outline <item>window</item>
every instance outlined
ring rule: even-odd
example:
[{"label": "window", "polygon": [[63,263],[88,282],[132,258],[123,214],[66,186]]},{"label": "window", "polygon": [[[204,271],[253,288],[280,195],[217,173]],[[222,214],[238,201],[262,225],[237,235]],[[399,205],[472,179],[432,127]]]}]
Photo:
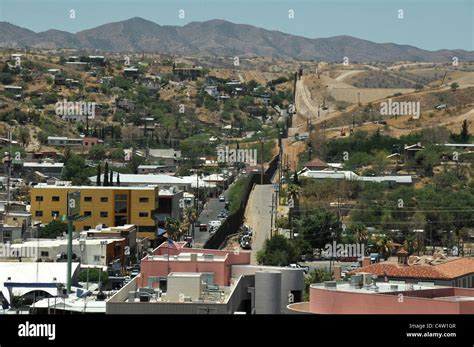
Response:
[{"label": "window", "polygon": [[115,222],[114,220],[115,226],[122,226],[126,224],[127,224],[127,217],[125,216],[115,216]]},{"label": "window", "polygon": [[51,217],[55,218],[59,217],[59,211],[52,211],[51,213]]},{"label": "window", "polygon": [[9,231],[4,231],[3,236],[3,242],[7,242],[11,241],[12,236],[12,232],[8,230]]},{"label": "window", "polygon": [[88,196],[84,197],[84,202],[92,202],[92,197]]},{"label": "window", "polygon": [[149,202],[149,198],[147,197],[140,197],[139,200],[140,203],[147,203]]},{"label": "window", "polygon": [[92,216],[92,212],[90,211],[84,211],[84,216]]},{"label": "window", "polygon": [[115,213],[126,214],[127,212],[127,202],[125,201],[116,201],[115,204]]},{"label": "window", "polygon": [[148,217],[149,215],[149,213],[147,212],[139,212],[139,217]]},{"label": "window", "polygon": [[35,200],[39,202],[43,201],[43,196],[36,196]]},{"label": "window", "polygon": [[60,197],[58,196],[53,196],[52,199],[53,202],[59,202],[60,201]]},{"label": "window", "polygon": [[49,256],[49,252],[47,251],[41,251],[41,257],[48,257]]},{"label": "window", "polygon": [[115,196],[115,200],[117,200],[126,201],[127,199],[127,194],[116,194]]},{"label": "window", "polygon": [[43,211],[35,211],[35,217],[42,217],[43,215]]},{"label": "window", "polygon": [[100,217],[104,218],[108,217],[108,212],[104,211],[101,211],[100,213]]},{"label": "window", "polygon": [[101,260],[101,256],[99,255],[94,255],[94,260],[95,262],[99,262]]},{"label": "window", "polygon": [[101,197],[100,200],[100,202],[104,203],[108,202],[108,197]]}]

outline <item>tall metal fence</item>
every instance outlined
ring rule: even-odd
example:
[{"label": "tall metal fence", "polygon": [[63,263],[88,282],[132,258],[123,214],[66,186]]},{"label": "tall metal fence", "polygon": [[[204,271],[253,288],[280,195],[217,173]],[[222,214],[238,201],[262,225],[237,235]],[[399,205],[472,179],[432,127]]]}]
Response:
[{"label": "tall metal fence", "polygon": [[[238,210],[228,216],[228,217],[217,230],[214,235],[211,236],[204,245],[204,248],[213,249],[220,249],[228,236],[237,233],[239,229],[243,224],[246,206],[254,184],[260,184],[261,180],[260,173],[252,172],[247,178],[243,191],[240,203]],[[277,154],[272,160],[264,174],[263,181],[264,184],[269,184],[278,167],[279,157]]]}]

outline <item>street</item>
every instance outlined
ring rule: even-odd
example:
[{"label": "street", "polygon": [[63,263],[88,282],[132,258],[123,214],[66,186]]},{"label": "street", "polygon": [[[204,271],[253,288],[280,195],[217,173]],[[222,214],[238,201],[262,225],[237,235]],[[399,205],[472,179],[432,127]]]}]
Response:
[{"label": "street", "polygon": [[[225,202],[220,202],[218,198],[211,198],[208,202],[206,208],[201,213],[198,220],[201,224],[205,224],[207,225],[210,221],[219,219],[217,217],[220,211],[225,210]],[[194,248],[202,248],[207,240],[213,235],[208,232],[210,231],[203,232],[205,231],[199,231],[199,227],[195,227]],[[227,202],[228,196],[228,188],[223,194]]]},{"label": "street", "polygon": [[271,225],[272,197],[274,193],[274,184],[269,184],[267,185],[255,185],[250,195],[245,214],[245,224],[249,225],[252,229],[253,234],[252,241],[251,260],[251,264],[257,264],[256,257],[256,252],[263,248],[265,240],[270,239]]}]

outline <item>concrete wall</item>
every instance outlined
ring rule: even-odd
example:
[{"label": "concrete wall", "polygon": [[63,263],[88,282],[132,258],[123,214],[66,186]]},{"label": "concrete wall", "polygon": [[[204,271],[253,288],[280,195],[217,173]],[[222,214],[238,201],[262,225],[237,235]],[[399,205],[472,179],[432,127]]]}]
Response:
[{"label": "concrete wall", "polygon": [[291,291],[301,291],[301,294],[303,294],[304,286],[304,271],[301,269],[296,269],[284,267],[265,266],[243,265],[232,265],[231,277],[235,278],[246,275],[254,275],[258,271],[278,271],[282,273],[281,282],[281,313],[288,313],[287,305],[290,304],[289,299],[289,295]]},{"label": "concrete wall", "polygon": [[[447,314],[474,313],[474,304],[472,301],[456,302],[437,300],[432,299],[433,296],[447,296],[467,294],[456,288],[434,289],[386,294],[347,292],[326,289],[318,287],[310,287],[310,309],[311,313],[325,314]],[[469,290],[469,296],[474,296],[474,290]],[[397,294],[404,294],[402,298]]]}]

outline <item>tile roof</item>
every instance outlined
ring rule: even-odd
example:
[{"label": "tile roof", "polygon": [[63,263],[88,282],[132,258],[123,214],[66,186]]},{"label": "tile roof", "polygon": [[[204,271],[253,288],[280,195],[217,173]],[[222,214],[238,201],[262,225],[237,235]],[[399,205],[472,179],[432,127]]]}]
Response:
[{"label": "tile roof", "polygon": [[329,167],[329,165],[325,162],[318,158],[315,158],[305,164],[306,167]]},{"label": "tile roof", "polygon": [[352,274],[360,272],[366,272],[381,276],[385,276],[397,278],[409,278],[432,279],[454,279],[474,272],[474,260],[466,257],[448,261],[437,265],[421,265],[403,266],[393,263],[375,263],[365,267],[353,271]]}]

